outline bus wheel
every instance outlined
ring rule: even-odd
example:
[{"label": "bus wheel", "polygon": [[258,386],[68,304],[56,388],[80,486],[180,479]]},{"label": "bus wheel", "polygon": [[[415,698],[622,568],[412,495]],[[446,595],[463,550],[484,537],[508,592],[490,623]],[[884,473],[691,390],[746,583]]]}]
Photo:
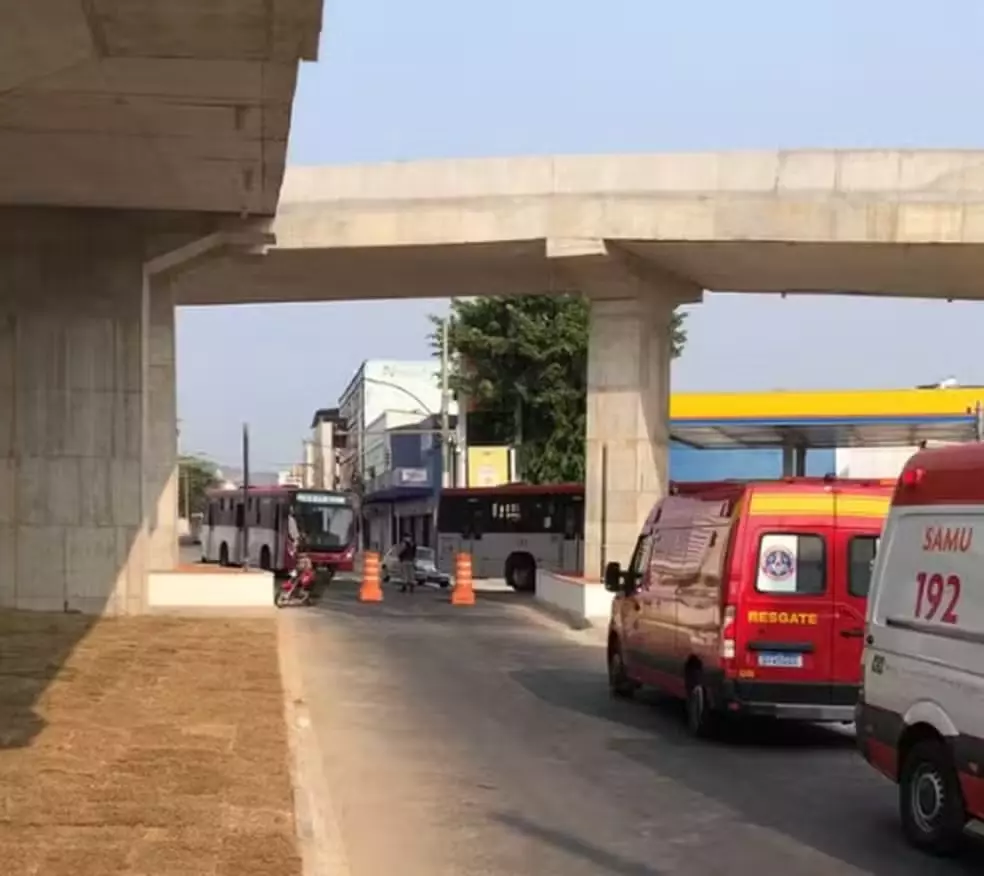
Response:
[{"label": "bus wheel", "polygon": [[531,592],[535,591],[536,565],[533,555],[518,552],[509,555],[505,563],[504,574],[507,585],[518,592]]},{"label": "bus wheel", "polygon": [[267,571],[271,571],[271,553],[268,546],[264,545],[261,549],[260,558],[260,565],[262,570]]},{"label": "bus wheel", "polygon": [[220,548],[219,559],[220,565],[224,567],[229,565],[229,552],[228,545],[223,542]]}]

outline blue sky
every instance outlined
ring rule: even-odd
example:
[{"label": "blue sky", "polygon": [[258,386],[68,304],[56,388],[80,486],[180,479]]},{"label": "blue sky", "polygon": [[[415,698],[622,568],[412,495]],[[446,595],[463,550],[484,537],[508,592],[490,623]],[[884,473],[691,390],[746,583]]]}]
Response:
[{"label": "blue sky", "polygon": [[[984,85],[984,6],[979,0],[825,0],[817,3],[711,0],[668,3],[646,0],[327,0],[320,62],[304,66],[295,108],[289,159],[295,165],[464,156],[800,147],[984,147],[984,116],[979,111]],[[332,404],[364,358],[422,358],[428,355],[426,315],[446,306],[439,300],[182,310],[178,317],[179,404],[183,450],[205,452],[220,460],[236,459],[241,421],[251,421],[257,466],[282,466],[300,458],[300,443],[315,408]],[[984,360],[979,339],[984,323],[984,304],[834,298],[779,299],[772,296],[715,295],[691,312],[689,344],[673,375],[677,390],[905,386],[953,375],[965,382],[984,382]],[[244,343],[251,352],[239,370],[213,364],[230,362]]]}]

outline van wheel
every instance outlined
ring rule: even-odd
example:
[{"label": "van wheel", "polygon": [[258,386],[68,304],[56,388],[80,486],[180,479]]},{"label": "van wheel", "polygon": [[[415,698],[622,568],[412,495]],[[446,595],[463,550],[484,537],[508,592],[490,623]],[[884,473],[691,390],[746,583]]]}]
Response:
[{"label": "van wheel", "polygon": [[608,671],[609,689],[612,696],[621,699],[631,699],[639,688],[638,684],[629,677],[624,661],[620,644],[617,638],[613,637],[609,642],[608,653]]},{"label": "van wheel", "polygon": [[227,567],[229,564],[229,551],[228,547],[226,543],[222,543],[220,549],[219,560],[220,566]]},{"label": "van wheel", "polygon": [[713,737],[719,729],[720,723],[720,717],[712,708],[710,699],[703,681],[702,671],[698,668],[694,668],[687,673],[686,720],[688,732],[694,737],[705,739]]},{"label": "van wheel", "polygon": [[905,757],[899,782],[899,802],[903,833],[908,841],[918,849],[940,856],[952,856],[958,849],[967,820],[966,812],[958,777],[947,748],[941,741],[930,739],[916,744]]}]

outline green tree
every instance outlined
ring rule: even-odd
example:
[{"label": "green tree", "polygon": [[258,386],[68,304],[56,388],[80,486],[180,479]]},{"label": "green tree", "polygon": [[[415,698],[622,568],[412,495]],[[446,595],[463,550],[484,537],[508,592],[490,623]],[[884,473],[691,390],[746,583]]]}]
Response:
[{"label": "green tree", "polygon": [[[589,304],[581,295],[488,297],[453,301],[448,330],[452,367],[450,381],[453,391],[468,394],[474,407],[468,419],[469,443],[514,443],[518,449],[518,467],[524,480],[535,483],[574,482],[584,480],[584,452]],[[685,314],[676,311],[672,319],[673,357],[679,356],[686,341]],[[431,339],[439,354],[441,318],[431,317],[437,329]]]},{"label": "green tree", "polygon": [[211,461],[205,458],[191,455],[184,455],[179,458],[179,468],[180,506],[182,517],[187,513],[205,512],[206,490],[219,485],[217,466]]}]

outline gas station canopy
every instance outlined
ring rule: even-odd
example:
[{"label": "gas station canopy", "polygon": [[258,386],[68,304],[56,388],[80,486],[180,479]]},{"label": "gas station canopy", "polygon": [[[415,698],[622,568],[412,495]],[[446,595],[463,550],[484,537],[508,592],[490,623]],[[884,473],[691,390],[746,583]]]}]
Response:
[{"label": "gas station canopy", "polygon": [[805,448],[915,446],[924,441],[958,442],[976,440],[984,387],[949,387],[874,391],[837,391],[729,393],[674,393],[670,399],[671,438],[678,443],[701,449],[784,447]]}]

